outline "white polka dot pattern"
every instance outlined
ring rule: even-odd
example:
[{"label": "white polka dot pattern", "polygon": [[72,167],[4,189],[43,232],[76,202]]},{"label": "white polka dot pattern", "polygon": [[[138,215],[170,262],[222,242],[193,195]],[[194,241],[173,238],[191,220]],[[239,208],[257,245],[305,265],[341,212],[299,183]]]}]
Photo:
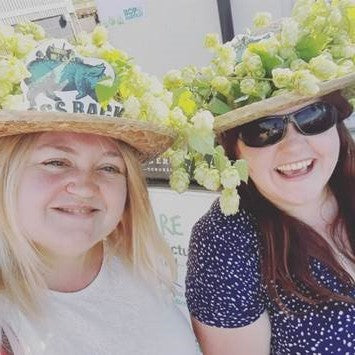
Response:
[{"label": "white polka dot pattern", "polygon": [[[196,223],[193,229],[189,249],[188,268],[186,280],[186,299],[191,314],[197,319],[207,325],[225,328],[241,327],[250,324],[260,317],[264,310],[268,311],[272,328],[271,354],[320,354],[325,355],[332,354],[351,355],[355,354],[355,305],[343,302],[334,302],[313,306],[303,302],[296,298],[287,296],[280,289],[279,292],[282,300],[289,310],[296,312],[287,314],[281,311],[268,295],[262,282],[260,272],[259,235],[255,220],[251,214],[241,208],[236,216],[225,216],[221,213],[218,199],[212,206],[209,212]],[[355,287],[342,284],[330,270],[319,261],[314,259],[310,264],[313,274],[317,280],[336,292],[347,294],[355,299]]]}]

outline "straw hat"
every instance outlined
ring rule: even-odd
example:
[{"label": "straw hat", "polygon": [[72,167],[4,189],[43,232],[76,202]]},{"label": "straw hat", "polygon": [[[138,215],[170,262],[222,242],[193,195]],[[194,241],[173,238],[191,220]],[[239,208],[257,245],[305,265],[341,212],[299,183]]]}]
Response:
[{"label": "straw hat", "polygon": [[333,103],[339,111],[342,119],[351,113],[350,104],[355,105],[355,90],[349,86],[355,86],[355,21],[354,4],[350,1],[329,1],[318,0],[310,1],[296,0],[290,17],[275,22],[269,26],[271,15],[259,14],[255,24],[263,25],[261,30],[237,35],[231,42],[221,43],[216,34],[208,34],[205,39],[205,47],[213,53],[212,59],[208,65],[201,68],[191,66],[168,72],[164,78],[164,85],[174,93],[174,104],[185,111],[189,123],[194,125],[193,135],[187,135],[187,153],[174,148],[175,152],[171,180],[180,186],[184,176],[192,177],[201,185],[210,190],[221,190],[220,206],[224,214],[235,214],[239,206],[239,198],[237,189],[241,181],[248,182],[248,169],[245,160],[230,161],[217,136],[222,132],[285,109],[289,109],[298,104],[306,104],[318,97]]},{"label": "straw hat", "polygon": [[27,133],[53,131],[96,134],[111,137],[122,141],[130,145],[138,152],[139,158],[142,162],[153,158],[159,155],[169,148],[175,139],[175,135],[173,131],[164,126],[152,123],[129,119],[112,117],[106,117],[102,118],[90,117],[86,114],[68,114],[57,112],[24,111],[6,110],[0,110],[0,136],[6,136]]},{"label": "straw hat", "polygon": [[327,81],[319,84],[319,90],[316,94],[305,96],[294,92],[290,92],[282,95],[269,98],[238,108],[216,117],[214,123],[214,129],[216,133],[219,133],[255,120],[259,118],[273,114],[278,111],[297,105],[310,100],[324,96],[335,91],[344,89],[355,84],[355,72],[346,76]]},{"label": "straw hat", "polygon": [[[86,39],[87,43],[77,43],[73,45],[65,40],[41,38],[35,42],[34,37],[38,36],[39,28],[32,24],[18,26],[14,32],[11,28],[0,34],[0,40],[5,37],[4,44],[9,44],[0,60],[4,75],[1,80],[7,79],[4,91],[9,86],[8,98],[0,94],[0,137],[25,133],[53,131],[99,134],[118,139],[128,144],[136,150],[141,161],[149,160],[159,155],[169,148],[175,139],[175,133],[164,124],[170,114],[169,105],[164,103],[164,96],[168,92],[157,84],[158,80],[139,71],[125,54],[112,47],[105,39],[106,34],[104,29],[100,28]],[[25,38],[32,49],[18,55],[17,47],[12,48],[10,44]],[[134,109],[129,109],[128,101],[135,105]],[[18,105],[11,104],[15,97]],[[101,96],[97,89],[101,84]],[[80,53],[90,50],[85,56]],[[162,112],[159,117],[159,107]],[[123,85],[122,91],[119,85]]]}]

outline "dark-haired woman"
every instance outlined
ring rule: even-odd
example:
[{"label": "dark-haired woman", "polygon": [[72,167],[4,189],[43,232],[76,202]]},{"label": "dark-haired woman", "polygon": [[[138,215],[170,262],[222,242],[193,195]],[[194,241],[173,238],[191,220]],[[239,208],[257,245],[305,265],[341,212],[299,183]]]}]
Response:
[{"label": "dark-haired woman", "polygon": [[268,117],[261,117],[247,124],[232,128],[221,135],[221,142],[232,160],[242,158],[248,161],[250,178],[248,184],[240,187],[241,207],[237,215],[227,217],[221,213],[219,202],[215,202],[208,213],[194,226],[189,252],[186,296],[195,332],[205,355],[241,354],[245,355],[282,354],[355,354],[355,256],[355,144],[342,121],[351,111],[349,105],[336,91],[328,96],[311,100],[278,112]]}]

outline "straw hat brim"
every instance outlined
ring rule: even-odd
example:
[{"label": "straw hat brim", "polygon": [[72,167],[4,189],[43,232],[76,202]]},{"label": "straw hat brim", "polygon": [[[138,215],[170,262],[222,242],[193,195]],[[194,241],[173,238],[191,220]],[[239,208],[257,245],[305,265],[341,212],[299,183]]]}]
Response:
[{"label": "straw hat brim", "polygon": [[222,115],[215,117],[214,126],[215,133],[220,133],[229,129],[242,125],[260,118],[274,114],[278,111],[298,105],[315,98],[324,96],[332,92],[343,89],[351,85],[355,84],[355,73],[348,74],[350,75],[319,83],[319,92],[314,95],[306,96],[292,92],[269,98],[241,107],[228,112]]},{"label": "straw hat brim", "polygon": [[138,152],[139,160],[143,162],[154,158],[162,153],[170,147],[175,140],[175,136],[174,132],[166,127],[157,124],[124,118],[120,118],[104,116],[97,116],[75,113],[75,114],[56,112],[24,111],[6,110],[0,110],[0,137],[28,133],[45,132],[52,131],[95,134],[114,138],[123,141],[132,147]]}]

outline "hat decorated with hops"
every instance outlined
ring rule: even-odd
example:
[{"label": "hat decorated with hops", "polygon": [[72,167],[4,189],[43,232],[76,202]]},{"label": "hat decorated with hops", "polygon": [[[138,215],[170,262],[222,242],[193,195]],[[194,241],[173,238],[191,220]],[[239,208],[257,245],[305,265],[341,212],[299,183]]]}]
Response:
[{"label": "hat decorated with hops", "polygon": [[133,147],[138,152],[141,162],[150,159],[162,153],[173,143],[176,134],[169,126],[170,107],[172,102],[172,94],[168,92],[156,78],[142,72],[125,53],[108,44],[106,30],[102,27],[97,27],[92,34],[82,33],[73,43],[60,39],[47,39],[42,28],[34,23],[25,23],[12,27],[0,24],[0,136],[49,131],[62,131],[97,134],[119,139]]},{"label": "hat decorated with hops", "polygon": [[[203,68],[189,67],[168,72],[164,79],[165,87],[173,92],[175,111],[184,116],[186,131],[184,148],[174,147],[167,152],[171,159],[173,170],[171,180],[172,186],[181,191],[188,186],[188,176],[193,178],[201,185],[210,190],[222,190],[220,201],[222,211],[227,215],[237,213],[239,206],[239,198],[236,188],[242,181],[247,181],[247,164],[241,160],[233,162],[227,158],[223,148],[216,144],[216,134],[266,116],[281,110],[341,90],[351,104],[355,105],[355,4],[354,0],[296,0],[291,16],[276,23],[271,23],[271,16],[265,13],[256,15],[254,24],[260,27],[256,31],[237,36],[230,42],[222,45],[215,34],[206,35],[205,46],[214,53],[214,57],[209,65]],[[181,117],[175,124],[181,124]]]}]

